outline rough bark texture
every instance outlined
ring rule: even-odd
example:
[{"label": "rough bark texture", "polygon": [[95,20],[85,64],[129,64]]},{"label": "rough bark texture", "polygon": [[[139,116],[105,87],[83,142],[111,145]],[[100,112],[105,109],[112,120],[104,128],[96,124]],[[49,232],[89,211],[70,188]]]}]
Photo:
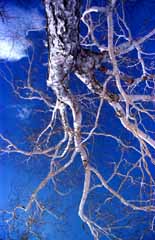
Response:
[{"label": "rough bark texture", "polygon": [[107,52],[95,53],[85,49],[81,49],[79,42],[79,33],[80,11],[80,0],[59,1],[55,0],[53,1],[49,0],[45,0],[45,8],[47,16],[47,29],[48,35],[49,57],[49,75],[47,83],[49,87],[51,87],[57,95],[58,99],[68,104],[68,98],[72,98],[70,93],[67,87],[68,78],[70,73],[74,72],[78,77],[92,92],[97,94],[101,94],[103,89],[101,85],[95,80],[94,75],[94,69],[101,67],[101,61],[107,60],[108,56]]},{"label": "rough bark texture", "polygon": [[65,110],[66,106],[69,106],[72,113],[73,121],[73,135],[75,147],[75,151],[80,153],[83,164],[86,168],[88,160],[87,152],[82,144],[81,137],[81,130],[82,116],[79,105],[76,99],[67,87],[68,83],[69,74],[73,71],[77,61],[78,51],[80,51],[79,42],[79,23],[80,19],[79,8],[79,1],[72,0],[66,1],[51,1],[47,0],[45,3],[45,8],[47,16],[48,43],[49,45],[49,75],[47,85],[52,88],[56,95],[58,101],[62,103],[59,107],[59,111],[62,119],[64,130],[68,137],[68,133],[67,129],[70,129],[70,125]]},{"label": "rough bark texture", "polygon": [[74,68],[77,56],[79,49],[79,37],[78,30],[80,18],[79,7],[80,2],[77,0],[63,1],[65,0],[56,1],[58,0],[49,1],[51,0],[45,0],[45,7],[48,21],[47,26],[48,35],[49,53],[49,73],[48,86],[51,86],[61,100],[61,95],[65,96],[67,89],[65,89],[66,85],[66,81],[68,77],[68,75]]}]

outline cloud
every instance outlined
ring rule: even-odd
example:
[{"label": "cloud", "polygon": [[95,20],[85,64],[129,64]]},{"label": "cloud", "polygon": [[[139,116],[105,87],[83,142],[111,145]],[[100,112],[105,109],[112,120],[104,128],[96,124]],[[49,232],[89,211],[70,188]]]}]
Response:
[{"label": "cloud", "polygon": [[8,113],[9,115],[10,116],[6,118],[10,119],[10,117],[16,119],[22,120],[26,120],[29,119],[30,116],[32,112],[32,107],[26,105],[12,104],[14,105],[10,104],[12,105],[8,105],[3,108],[4,107],[1,107],[0,112],[2,113],[3,117],[7,115]]},{"label": "cloud", "polygon": [[43,15],[36,8],[28,9],[20,8],[16,6],[14,6],[10,4],[5,6],[5,14],[4,18],[0,17],[0,59],[11,61],[15,61],[19,60],[24,57],[26,57],[26,50],[29,48],[31,44],[27,37],[29,32],[32,31],[38,31],[42,30],[45,26],[45,19]]},{"label": "cloud", "polygon": [[20,41],[13,41],[13,39],[8,38],[4,39],[6,40],[0,39],[0,58],[6,60],[14,61],[19,60],[24,57],[26,56],[26,52],[24,51],[28,48],[28,44],[25,40],[25,44],[24,46],[23,41],[19,42]]},{"label": "cloud", "polygon": [[18,111],[17,116],[19,119],[24,120],[28,119],[31,113],[31,109],[30,109],[27,107],[22,107],[24,108],[18,107]]}]

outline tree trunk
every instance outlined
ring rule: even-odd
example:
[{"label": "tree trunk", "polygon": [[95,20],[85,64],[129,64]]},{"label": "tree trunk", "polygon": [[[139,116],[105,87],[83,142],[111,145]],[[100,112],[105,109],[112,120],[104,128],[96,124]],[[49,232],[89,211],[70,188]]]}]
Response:
[{"label": "tree trunk", "polygon": [[79,30],[80,12],[79,14],[80,0],[45,0],[45,9],[47,17],[48,44],[49,48],[49,76],[47,84],[53,89],[59,99],[62,100],[68,93],[66,81],[68,80],[68,75],[74,68],[79,49],[80,49],[79,44]]}]

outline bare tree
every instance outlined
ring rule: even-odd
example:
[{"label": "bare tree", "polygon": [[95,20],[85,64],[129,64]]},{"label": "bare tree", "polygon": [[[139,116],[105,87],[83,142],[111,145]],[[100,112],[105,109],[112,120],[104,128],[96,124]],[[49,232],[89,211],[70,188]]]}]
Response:
[{"label": "bare tree", "polygon": [[[1,211],[11,215],[8,222],[14,218],[17,210],[29,212],[35,205],[40,212],[52,214],[48,206],[42,203],[38,195],[52,180],[54,188],[61,195],[58,185],[64,185],[62,180],[58,183],[59,175],[68,172],[66,179],[70,178],[73,174],[69,170],[76,162],[79,156],[83,167],[84,175],[84,180],[78,214],[84,224],[87,224],[94,239],[98,240],[104,236],[108,239],[132,239],[144,239],[146,231],[154,232],[155,226],[155,198],[154,155],[155,147],[154,128],[155,115],[154,104],[155,98],[154,94],[155,82],[155,60],[151,42],[154,41],[155,29],[149,30],[145,29],[138,38],[134,39],[126,18],[126,2],[113,0],[103,2],[98,6],[92,6],[89,0],[80,15],[80,0],[44,0],[47,23],[48,69],[47,85],[52,92],[48,94],[34,87],[31,81],[33,54],[29,58],[29,66],[27,80],[21,88],[28,92],[27,96],[21,94],[21,89],[18,85],[11,83],[12,88],[19,98],[33,101],[38,100],[44,103],[50,114],[50,119],[48,124],[44,118],[44,124],[39,133],[32,140],[31,150],[23,149],[7,137],[1,134],[2,153],[14,153],[21,154],[29,159],[33,156],[46,156],[50,161],[50,168],[46,176],[34,190],[29,200],[25,206],[19,204],[11,211]],[[135,224],[139,224],[139,233],[135,233],[133,229]],[[85,33],[80,33],[80,24],[86,27]],[[99,143],[101,154],[96,153]],[[31,231],[30,224],[30,217],[27,225]],[[74,80],[75,87],[71,86]]]}]

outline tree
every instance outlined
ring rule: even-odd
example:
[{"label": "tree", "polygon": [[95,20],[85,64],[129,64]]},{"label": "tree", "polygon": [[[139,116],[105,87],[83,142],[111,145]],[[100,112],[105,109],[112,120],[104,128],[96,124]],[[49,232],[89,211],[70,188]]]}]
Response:
[{"label": "tree", "polygon": [[[31,80],[33,55],[29,53],[29,67],[27,80],[21,88],[17,82],[11,87],[19,98],[33,101],[38,100],[44,103],[50,116],[49,123],[44,119],[43,125],[29,143],[22,148],[3,134],[0,135],[2,144],[1,152],[21,154],[29,159],[34,156],[44,156],[49,159],[50,165],[48,173],[33,191],[28,201],[24,206],[19,203],[12,211],[2,209],[2,213],[12,215],[6,222],[12,222],[19,210],[29,215],[26,224],[30,232],[34,234],[31,227],[39,213],[47,213],[52,214],[47,202],[48,196],[41,202],[39,194],[52,181],[56,192],[60,194],[58,184],[62,185],[64,190],[64,173],[67,180],[77,172],[72,173],[72,168],[79,157],[83,167],[84,180],[78,213],[83,223],[87,225],[94,239],[132,239],[144,239],[147,232],[154,232],[155,210],[154,200],[155,180],[153,173],[155,164],[154,155],[155,146],[154,131],[154,122],[155,118],[154,103],[155,99],[154,94],[154,66],[155,62],[152,42],[155,34],[155,28],[149,29],[151,24],[146,27],[141,34],[135,37],[126,18],[126,12],[131,3],[113,0],[105,1],[95,7],[95,1],[83,3],[85,7],[80,16],[80,0],[59,1],[55,0],[43,0],[47,22],[48,68],[48,77],[47,81],[48,91],[44,92],[34,85]],[[104,153],[99,154],[106,159],[94,160],[100,157],[97,152],[98,147],[103,148]],[[29,214],[34,208],[37,213],[33,219]],[[137,223],[138,234],[132,228]],[[71,85],[73,80],[75,86]],[[20,91],[24,89],[24,94]]]}]

